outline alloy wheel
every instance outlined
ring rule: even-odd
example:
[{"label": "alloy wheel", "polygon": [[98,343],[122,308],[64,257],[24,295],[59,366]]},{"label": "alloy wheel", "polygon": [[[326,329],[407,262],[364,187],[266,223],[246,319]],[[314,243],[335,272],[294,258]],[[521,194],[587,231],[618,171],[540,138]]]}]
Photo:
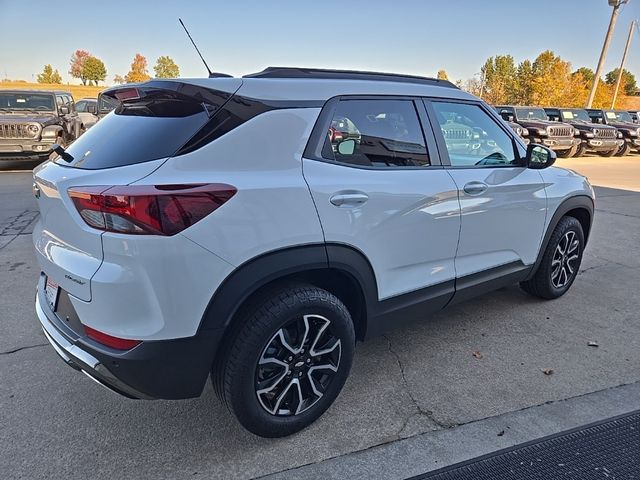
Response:
[{"label": "alloy wheel", "polygon": [[565,287],[577,273],[577,267],[580,254],[580,241],[575,231],[571,230],[564,234],[555,249],[551,265],[551,281],[553,286],[558,289]]},{"label": "alloy wheel", "polygon": [[261,406],[270,414],[280,416],[291,416],[300,414],[315,405],[326,392],[340,365],[341,353],[341,341],[332,332],[330,320],[323,316],[315,314],[310,314],[291,321],[277,331],[268,342],[259,359],[255,375],[255,391]]}]

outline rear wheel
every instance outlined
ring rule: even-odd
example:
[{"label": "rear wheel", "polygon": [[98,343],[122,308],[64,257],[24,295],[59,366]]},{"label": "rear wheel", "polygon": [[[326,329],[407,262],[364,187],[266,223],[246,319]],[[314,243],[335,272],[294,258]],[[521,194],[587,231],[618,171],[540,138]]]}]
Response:
[{"label": "rear wheel", "polygon": [[354,352],[355,336],[352,320],[348,311],[341,301],[329,292],[314,286],[300,284],[281,288],[254,303],[247,311],[223,361],[212,372],[219,393],[241,424],[252,433],[265,437],[279,437],[292,434],[308,426],[323,414],[339,394],[349,373]]},{"label": "rear wheel", "polygon": [[632,149],[630,144],[626,142],[618,149],[618,150],[615,156],[617,156],[621,157],[626,155],[630,153]]},{"label": "rear wheel", "polygon": [[559,222],[550,238],[542,259],[537,271],[531,279],[520,284],[521,288],[532,295],[547,299],[558,298],[568,291],[577,276],[581,262],[584,248],[584,234],[580,223],[575,217],[565,216]]}]

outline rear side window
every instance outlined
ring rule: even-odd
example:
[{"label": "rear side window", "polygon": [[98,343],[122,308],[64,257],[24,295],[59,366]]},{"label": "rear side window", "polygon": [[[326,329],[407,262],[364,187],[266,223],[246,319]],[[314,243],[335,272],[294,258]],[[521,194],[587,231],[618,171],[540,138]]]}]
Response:
[{"label": "rear side window", "polygon": [[342,100],[337,104],[322,151],[323,158],[353,165],[375,167],[421,167],[431,165],[422,129],[414,103],[410,100],[355,100]]}]

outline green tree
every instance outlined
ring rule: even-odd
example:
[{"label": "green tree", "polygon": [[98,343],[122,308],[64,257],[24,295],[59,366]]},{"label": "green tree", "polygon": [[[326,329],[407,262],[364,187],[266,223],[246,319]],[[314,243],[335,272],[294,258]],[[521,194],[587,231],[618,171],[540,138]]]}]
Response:
[{"label": "green tree", "polygon": [[160,56],[157,60],[155,65],[153,68],[155,72],[155,78],[175,78],[179,77],[179,68],[172,58],[168,56]]},{"label": "green tree", "polygon": [[483,99],[490,103],[496,104],[505,103],[512,103],[515,95],[516,85],[516,69],[514,60],[511,55],[498,55],[488,59],[481,69],[481,73],[484,84],[483,93]]},{"label": "green tree", "polygon": [[[635,77],[632,73],[625,69],[623,69],[622,81],[621,84],[626,95],[633,95],[637,89],[637,85]],[[620,70],[619,68],[615,68],[615,69],[609,72],[605,76],[605,82],[609,85],[614,85],[617,81],[618,74]]]},{"label": "green tree", "polygon": [[593,82],[594,76],[595,75],[592,69],[591,69],[587,67],[582,67],[578,69],[571,75],[581,75],[583,80],[590,83]]},{"label": "green tree", "polygon": [[131,65],[131,70],[125,75],[125,79],[127,83],[143,82],[151,79],[148,73],[147,67],[148,65],[146,57],[138,53],[137,52]]},{"label": "green tree", "polygon": [[50,64],[45,65],[42,73],[37,75],[37,79],[38,83],[57,84],[62,84],[62,79],[57,69],[55,71]]},{"label": "green tree", "polygon": [[441,70],[439,70],[437,74],[437,79],[440,80],[448,80],[448,76],[446,71],[443,69]]},{"label": "green tree", "polygon": [[532,91],[533,69],[532,63],[528,60],[523,60],[518,66],[516,72],[514,99],[513,98],[514,103],[522,105],[530,105],[532,102]]},{"label": "green tree", "polygon": [[121,75],[117,74],[116,74],[113,79],[113,83],[118,84],[122,84],[126,83],[126,81]]},{"label": "green tree", "polygon": [[104,63],[99,59],[95,57],[88,57],[84,63],[83,70],[83,77],[91,84],[92,81],[97,86],[99,81],[104,81],[107,75],[107,72]]}]

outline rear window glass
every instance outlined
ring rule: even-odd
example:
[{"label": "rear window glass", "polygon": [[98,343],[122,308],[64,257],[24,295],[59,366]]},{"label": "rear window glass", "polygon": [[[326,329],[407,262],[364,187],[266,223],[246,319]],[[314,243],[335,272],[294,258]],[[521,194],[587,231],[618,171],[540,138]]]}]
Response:
[{"label": "rear window glass", "polygon": [[135,164],[171,156],[181,147],[209,121],[209,115],[202,109],[201,112],[182,117],[162,117],[120,114],[111,112],[85,133],[66,150],[74,158],[69,164],[59,157],[55,162],[85,169],[100,169]]}]

